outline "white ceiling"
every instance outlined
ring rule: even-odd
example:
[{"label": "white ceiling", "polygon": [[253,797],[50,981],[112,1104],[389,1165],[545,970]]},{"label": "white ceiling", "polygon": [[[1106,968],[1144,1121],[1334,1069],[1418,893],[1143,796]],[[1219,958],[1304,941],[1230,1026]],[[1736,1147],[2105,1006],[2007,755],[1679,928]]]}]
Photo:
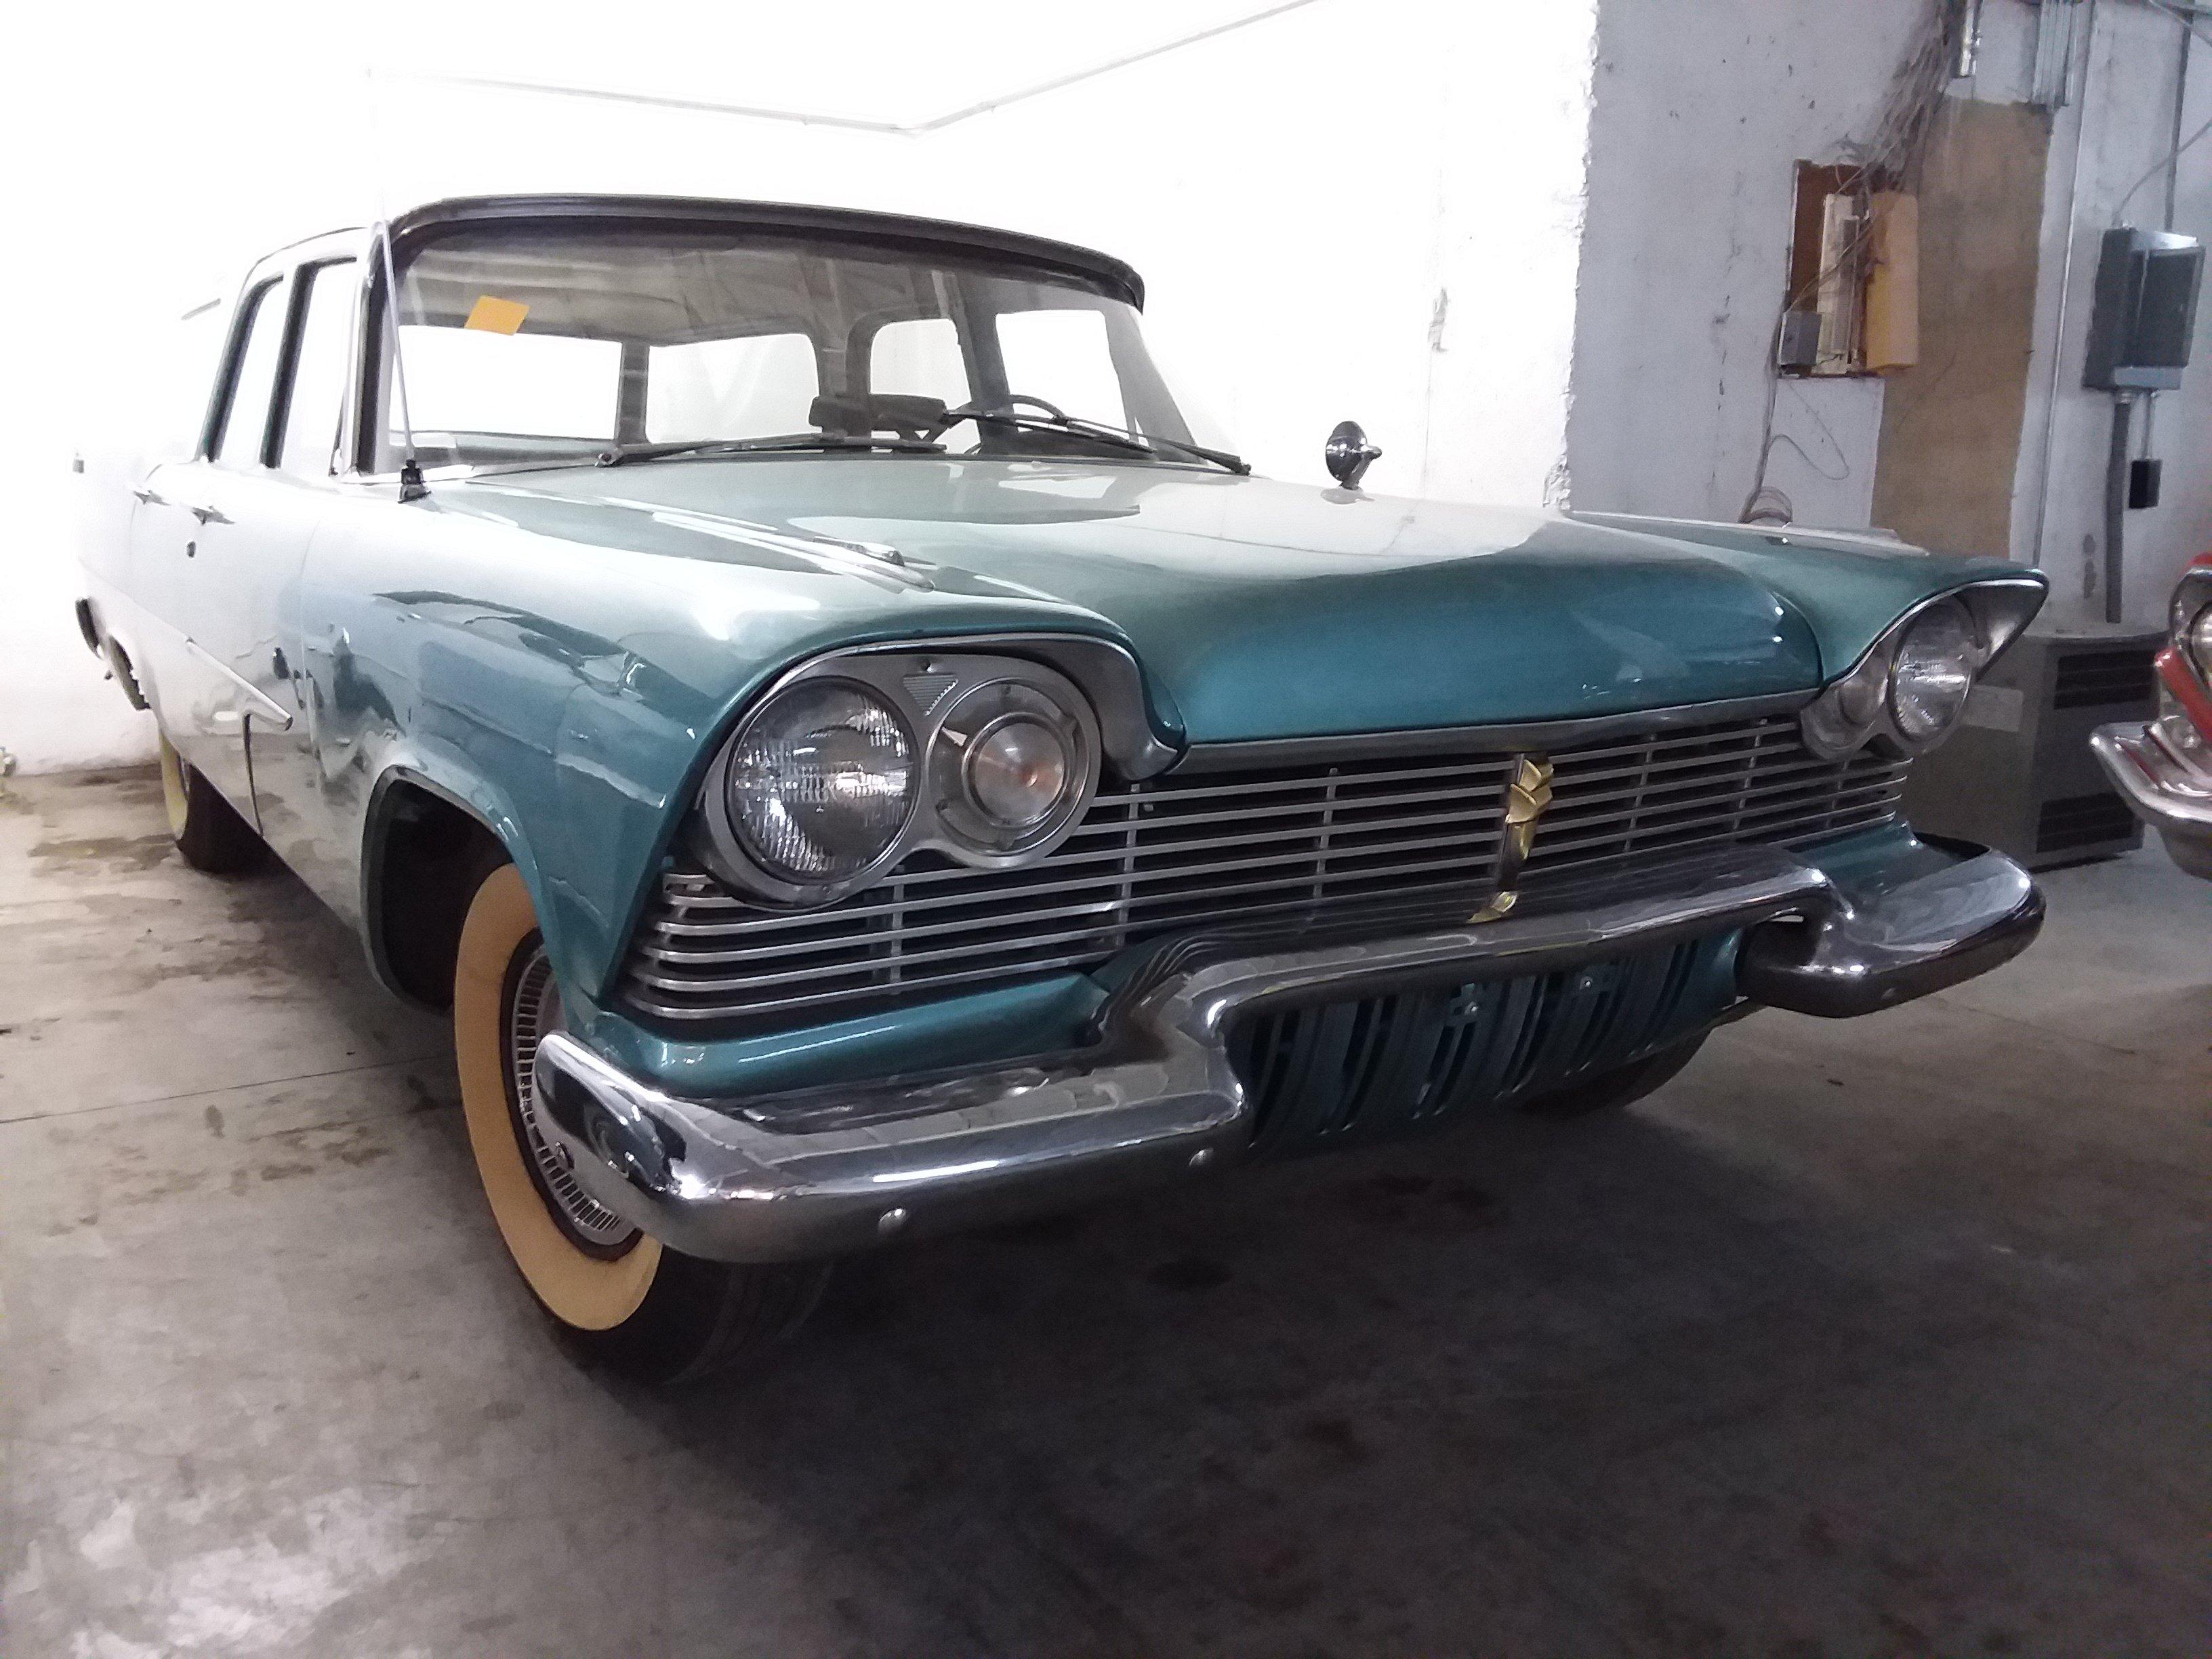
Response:
[{"label": "white ceiling", "polygon": [[613,28],[606,6],[532,8],[526,30],[507,20],[461,14],[442,18],[434,38],[412,24],[384,42],[369,34],[362,43],[379,75],[516,82],[912,128],[1310,0],[1118,0],[1115,7],[1072,9],[1024,0],[964,0],[960,5],[920,7],[891,0],[853,0],[834,6],[741,5],[631,14]]}]

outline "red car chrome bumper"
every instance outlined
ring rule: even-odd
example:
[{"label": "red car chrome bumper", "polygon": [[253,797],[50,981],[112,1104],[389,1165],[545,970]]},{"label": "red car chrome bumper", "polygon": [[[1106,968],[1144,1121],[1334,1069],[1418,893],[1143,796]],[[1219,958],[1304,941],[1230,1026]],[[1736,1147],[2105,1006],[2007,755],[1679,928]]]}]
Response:
[{"label": "red car chrome bumper", "polygon": [[2160,834],[2176,863],[2189,873],[2212,879],[2212,746],[2186,714],[2175,712],[2142,726],[2120,723],[2099,728],[2091,737],[2091,747],[2120,793],[2140,820]]}]

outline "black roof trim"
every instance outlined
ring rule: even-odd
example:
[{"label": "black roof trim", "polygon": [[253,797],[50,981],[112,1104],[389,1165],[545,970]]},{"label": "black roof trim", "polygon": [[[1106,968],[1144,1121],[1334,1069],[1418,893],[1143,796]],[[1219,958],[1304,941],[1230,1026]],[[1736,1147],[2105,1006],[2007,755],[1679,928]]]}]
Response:
[{"label": "black roof trim", "polygon": [[1074,245],[1008,231],[908,216],[812,205],[659,196],[548,194],[449,198],[419,206],[396,216],[391,224],[394,243],[402,249],[416,234],[462,224],[527,219],[592,219],[732,223],[776,230],[824,233],[926,251],[986,254],[1073,273],[1099,283],[1139,309],[1144,302],[1144,282],[1131,266],[1109,256]]}]

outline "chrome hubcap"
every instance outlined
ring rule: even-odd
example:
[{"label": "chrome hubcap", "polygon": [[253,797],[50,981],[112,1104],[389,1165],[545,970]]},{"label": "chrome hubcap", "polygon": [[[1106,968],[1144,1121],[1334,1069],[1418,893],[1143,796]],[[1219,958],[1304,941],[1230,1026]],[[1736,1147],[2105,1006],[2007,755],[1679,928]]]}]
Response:
[{"label": "chrome hubcap", "polygon": [[544,1191],[567,1226],[591,1245],[611,1249],[635,1239],[636,1230],[585,1194],[543,1133],[536,1108],[534,1063],[540,1038],[562,1026],[561,999],[543,944],[535,946],[518,975],[509,1007],[506,1036],[511,1090],[523,1147]]}]

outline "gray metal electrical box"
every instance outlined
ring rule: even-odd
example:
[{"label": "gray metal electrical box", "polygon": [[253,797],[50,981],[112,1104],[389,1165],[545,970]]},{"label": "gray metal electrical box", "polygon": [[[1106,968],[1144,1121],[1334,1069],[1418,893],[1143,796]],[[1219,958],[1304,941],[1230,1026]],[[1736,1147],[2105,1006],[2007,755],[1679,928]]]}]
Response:
[{"label": "gray metal electrical box", "polygon": [[1903,799],[1906,817],[1919,831],[1994,846],[2032,868],[2115,854],[2141,844],[2142,826],[2108,781],[2088,749],[2088,733],[2100,723],[2150,720],[2158,709],[2154,657],[2166,641],[2162,632],[2129,626],[2088,624],[2065,628],[2037,626],[2014,645],[1972,692],[1961,726],[1940,748],[1914,764]]},{"label": "gray metal electrical box", "polygon": [[2204,261],[2203,246],[2195,238],[2162,232],[2116,227],[2105,234],[2096,280],[2084,378],[2086,387],[2107,391],[2177,389],[2190,360]]}]

